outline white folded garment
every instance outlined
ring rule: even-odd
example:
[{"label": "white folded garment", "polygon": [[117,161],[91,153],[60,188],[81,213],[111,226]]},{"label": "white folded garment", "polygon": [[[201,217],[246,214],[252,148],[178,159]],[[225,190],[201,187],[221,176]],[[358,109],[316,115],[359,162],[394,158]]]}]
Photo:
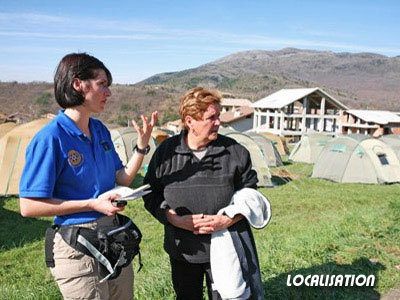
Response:
[{"label": "white folded garment", "polygon": [[[233,243],[229,230],[225,229],[211,234],[210,259],[211,269],[215,290],[217,290],[223,299],[236,300],[244,300],[249,298],[251,294],[250,289],[243,278],[240,262]],[[232,198],[230,205],[220,210],[217,214],[225,214],[231,218],[238,214],[242,214],[248,221],[251,226],[258,229],[265,227],[268,223],[271,217],[271,213],[270,204],[266,198],[260,193],[254,189],[248,188],[243,188],[235,193]]]}]

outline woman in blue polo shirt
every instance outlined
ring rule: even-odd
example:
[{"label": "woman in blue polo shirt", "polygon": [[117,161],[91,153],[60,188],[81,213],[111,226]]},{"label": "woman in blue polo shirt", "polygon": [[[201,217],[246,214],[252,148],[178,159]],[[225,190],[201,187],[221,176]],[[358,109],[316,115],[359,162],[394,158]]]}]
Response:
[{"label": "woman in blue polo shirt", "polygon": [[[111,201],[119,196],[115,194],[100,195],[118,185],[130,185],[141,165],[148,146],[148,142],[157,117],[157,112],[153,112],[150,121],[142,115],[143,129],[133,122],[138,135],[136,150],[129,162],[124,166],[116,153],[108,129],[98,120],[90,118],[90,114],[102,112],[111,93],[109,87],[112,82],[111,73],[99,59],[84,53],[73,53],[65,56],[58,65],[54,79],[55,99],[64,110],[60,110],[58,116],[38,133],[33,139],[26,152],[26,163],[20,183],[20,209],[23,216],[30,217],[55,216],[54,223],[58,225],[70,225],[96,229],[114,224],[114,216],[125,208],[114,205]],[[65,299],[133,299],[133,274],[131,266],[124,268],[117,279],[100,282],[94,259],[74,249],[63,241],[60,235],[56,234],[54,240],[54,255],[55,265],[51,271]]]}]

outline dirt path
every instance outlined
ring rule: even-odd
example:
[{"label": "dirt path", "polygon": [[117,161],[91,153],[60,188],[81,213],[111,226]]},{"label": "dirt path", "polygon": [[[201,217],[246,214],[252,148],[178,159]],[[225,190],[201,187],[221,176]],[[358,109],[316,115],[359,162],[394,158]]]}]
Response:
[{"label": "dirt path", "polygon": [[382,294],[381,300],[399,300],[400,298],[400,286],[399,288],[392,290],[387,293],[383,295]]}]

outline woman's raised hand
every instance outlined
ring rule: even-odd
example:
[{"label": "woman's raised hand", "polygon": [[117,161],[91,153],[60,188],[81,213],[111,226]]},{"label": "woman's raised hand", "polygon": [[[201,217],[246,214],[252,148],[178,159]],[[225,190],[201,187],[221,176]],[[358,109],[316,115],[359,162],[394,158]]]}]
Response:
[{"label": "woman's raised hand", "polygon": [[137,143],[137,147],[140,149],[145,149],[148,145],[149,140],[154,126],[156,124],[158,113],[157,111],[156,111],[152,113],[151,117],[151,121],[149,122],[148,118],[142,115],[141,114],[141,118],[143,123],[142,129],[133,119],[132,123],[136,130],[138,134]]}]

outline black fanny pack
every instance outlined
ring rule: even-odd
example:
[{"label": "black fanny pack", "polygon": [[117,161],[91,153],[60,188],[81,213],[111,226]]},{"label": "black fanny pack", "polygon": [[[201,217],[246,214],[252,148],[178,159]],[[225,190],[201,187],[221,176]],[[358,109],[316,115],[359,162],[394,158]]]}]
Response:
[{"label": "black fanny pack", "polygon": [[118,277],[121,272],[121,269],[129,265],[135,256],[139,255],[139,272],[142,267],[140,249],[139,245],[142,239],[142,235],[139,229],[130,218],[123,215],[117,214],[116,217],[117,225],[104,227],[97,230],[73,226],[62,226],[54,225],[46,230],[45,252],[46,262],[47,267],[55,267],[53,248],[55,232],[58,232],[66,243],[75,249],[94,258],[98,261],[98,270],[101,277],[101,281],[114,279]]}]

